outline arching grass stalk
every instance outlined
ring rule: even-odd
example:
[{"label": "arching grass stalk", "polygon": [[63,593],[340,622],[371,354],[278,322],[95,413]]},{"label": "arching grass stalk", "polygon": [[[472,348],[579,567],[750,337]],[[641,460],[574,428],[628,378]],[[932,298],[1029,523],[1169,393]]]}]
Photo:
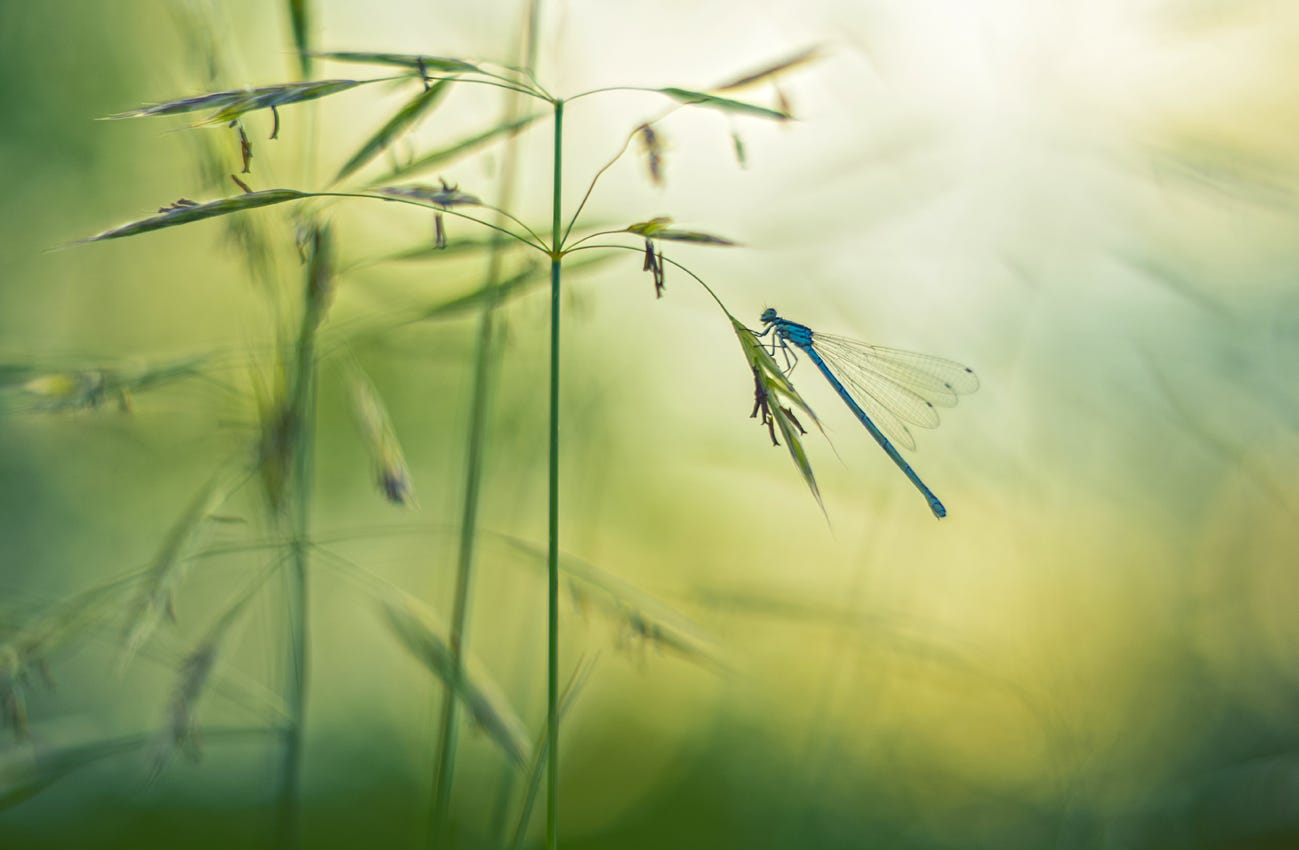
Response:
[{"label": "arching grass stalk", "polygon": [[[443,690],[434,774],[432,819],[428,833],[429,847],[451,847],[450,803],[457,748],[457,707],[466,648],[470,585],[475,555],[481,487],[496,348],[495,329],[506,244],[503,233],[493,234],[485,279],[486,298],[481,308],[474,361],[473,384],[467,435],[464,490],[457,557],[456,583],[447,641],[450,651],[449,680]],[[496,225],[503,228],[512,217],[503,211],[512,205],[517,185],[516,133],[512,133],[505,153]],[[531,75],[535,60],[538,0],[533,0],[524,28],[524,73]],[[514,127],[520,116],[521,95],[508,96],[502,124]]]},{"label": "arching grass stalk", "polygon": [[557,846],[558,722],[558,674],[559,654],[558,631],[559,563],[558,528],[559,510],[559,428],[560,326],[562,247],[561,229],[563,100],[557,98],[554,103],[553,191],[552,196],[551,311],[549,453],[548,576],[548,672],[547,695],[547,849],[554,850]]}]

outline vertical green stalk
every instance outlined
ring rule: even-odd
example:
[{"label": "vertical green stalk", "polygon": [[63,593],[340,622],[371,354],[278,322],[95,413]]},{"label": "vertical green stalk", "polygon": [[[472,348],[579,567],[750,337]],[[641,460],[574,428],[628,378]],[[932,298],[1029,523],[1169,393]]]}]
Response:
[{"label": "vertical green stalk", "polygon": [[[443,694],[433,793],[434,804],[429,833],[430,848],[451,846],[449,808],[457,742],[457,696],[460,692],[470,584],[475,551],[476,534],[491,385],[495,335],[496,289],[501,273],[502,252],[499,243],[494,241],[487,274],[489,296],[480,316],[476,348],[470,419],[468,425],[468,451],[453,606],[448,639],[451,655],[451,663]],[[504,194],[510,194],[512,173],[504,179]]]},{"label": "vertical green stalk", "polygon": [[561,200],[563,101],[557,98],[554,103],[554,129],[551,275],[551,330],[549,452],[548,578],[548,657],[547,724],[548,758],[547,785],[547,850],[557,850],[558,720],[558,677],[559,655],[558,630],[559,567],[558,562],[559,498],[559,415],[561,270],[562,260]]},{"label": "vertical green stalk", "polygon": [[332,244],[329,229],[318,225],[312,229],[311,252],[305,277],[303,314],[290,365],[289,390],[278,426],[286,450],[292,453],[288,482],[290,549],[287,601],[289,634],[286,698],[289,720],[284,734],[278,819],[279,847],[292,848],[301,845],[301,775],[309,670],[308,592],[309,588],[309,539],[317,375],[316,356],[316,335],[331,300]]},{"label": "vertical green stalk", "polygon": [[[452,847],[450,805],[458,738],[457,712],[466,640],[469,595],[474,559],[491,391],[494,376],[492,370],[495,351],[495,325],[499,285],[505,255],[503,239],[492,240],[486,275],[488,297],[481,311],[476,346],[473,385],[469,423],[465,481],[453,607],[448,639],[451,655],[451,666],[443,693],[434,774],[432,819],[429,826],[428,838],[430,849]],[[517,182],[516,136],[512,134],[502,170],[499,208],[508,209],[512,204]],[[532,14],[525,26],[525,67],[531,69],[535,63],[537,0],[533,0]],[[502,123],[512,125],[521,113],[519,94],[510,94]],[[506,220],[499,215],[496,222],[504,227]]]},{"label": "vertical green stalk", "polygon": [[[463,666],[463,652],[480,494],[494,338],[495,289],[482,311],[476,349],[473,393],[469,426],[468,453],[453,606],[448,638],[451,655],[451,663],[443,693],[433,793],[434,803],[428,838],[430,848],[451,846],[449,809],[457,739],[456,709]],[[488,279],[493,288],[500,273],[495,253]]]},{"label": "vertical green stalk", "polygon": [[[290,545],[291,553],[288,600],[289,640],[289,668],[286,695],[289,718],[284,740],[279,820],[280,848],[290,848],[301,846],[301,815],[300,808],[301,772],[308,678],[308,572],[307,541],[309,509],[309,461],[305,458],[310,452],[310,428],[304,428],[301,437],[300,461],[295,464],[294,502]],[[314,390],[309,406],[314,408]],[[310,416],[315,411],[303,411]]]},{"label": "vertical green stalk", "polygon": [[[328,309],[332,284],[332,241],[328,229],[318,226],[312,228],[311,253],[306,270],[301,323],[291,365],[292,374],[282,428],[288,449],[293,452],[289,481],[290,519],[290,555],[287,596],[288,635],[286,701],[289,716],[283,743],[278,821],[279,847],[289,850],[302,846],[301,784],[309,671],[309,535],[316,406],[316,332]],[[311,70],[310,0],[290,0],[289,9],[302,78],[308,80]],[[308,129],[302,140],[304,177],[310,180],[314,162],[317,109],[312,103]]]},{"label": "vertical green stalk", "polygon": [[[530,74],[536,70],[539,41],[539,25],[541,10],[541,0],[527,0],[527,15],[523,27],[523,66]],[[496,846],[504,846],[504,831],[506,827],[506,816],[514,784],[516,773],[514,765],[506,764],[502,767],[502,774],[492,819],[494,825]],[[517,159],[515,148],[517,136],[512,136],[506,153],[503,168],[503,180],[508,188],[503,189],[501,207],[508,208],[512,202]],[[521,116],[523,110],[511,108],[505,117],[508,124]],[[521,98],[512,95],[508,102],[513,107],[521,107]],[[485,309],[492,309],[496,303],[493,296]],[[526,640],[526,635],[521,633],[519,637]]]}]

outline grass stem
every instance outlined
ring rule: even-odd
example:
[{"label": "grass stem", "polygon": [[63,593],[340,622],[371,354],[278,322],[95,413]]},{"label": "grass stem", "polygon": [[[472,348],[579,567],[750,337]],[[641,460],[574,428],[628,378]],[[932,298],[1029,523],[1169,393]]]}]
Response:
[{"label": "grass stem", "polygon": [[547,718],[547,849],[554,850],[558,847],[557,831],[558,737],[558,676],[559,654],[558,630],[559,564],[559,443],[560,317],[561,293],[562,239],[561,233],[563,100],[555,100],[554,105],[554,136],[552,214],[550,387],[549,448],[548,577],[548,649]]},{"label": "grass stem", "polygon": [[289,480],[289,542],[290,556],[287,593],[288,627],[286,702],[289,718],[285,733],[281,770],[281,794],[279,802],[279,846],[287,849],[301,846],[301,779],[308,686],[309,652],[308,614],[310,523],[317,375],[316,335],[329,304],[329,277],[332,272],[332,244],[328,229],[317,225],[312,232],[311,255],[305,272],[304,303],[297,339],[292,351],[290,383],[284,409],[275,427],[282,429],[287,450],[292,453]]},{"label": "grass stem", "polygon": [[[428,834],[431,849],[452,847],[450,804],[458,737],[457,712],[466,640],[470,588],[474,559],[493,374],[492,369],[495,350],[495,327],[505,255],[505,236],[496,232],[492,241],[486,274],[486,297],[479,319],[473,374],[473,386],[468,427],[467,453],[455,590],[448,639],[451,657],[449,680],[443,693],[436,756],[433,817]],[[503,209],[512,203],[517,181],[515,144],[516,134],[511,134],[502,173],[499,205],[490,208],[498,212],[498,224],[508,218],[533,232]],[[518,97],[509,97],[503,122],[508,125],[516,122],[521,109]]]}]

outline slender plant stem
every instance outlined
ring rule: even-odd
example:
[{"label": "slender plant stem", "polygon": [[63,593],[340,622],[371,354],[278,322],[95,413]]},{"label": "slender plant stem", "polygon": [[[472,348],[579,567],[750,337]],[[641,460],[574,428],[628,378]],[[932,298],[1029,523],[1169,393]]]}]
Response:
[{"label": "slender plant stem", "polygon": [[573,229],[580,215],[591,196],[599,180],[625,154],[631,143],[640,133],[642,128],[658,122],[685,106],[685,104],[676,104],[663,111],[656,117],[646,121],[639,125],[627,136],[618,152],[603,166],[594,174],[582,199],[570,219],[565,232],[565,241]]},{"label": "slender plant stem", "polygon": [[[540,786],[541,772],[543,763],[548,763],[548,746],[545,733],[535,747],[533,763],[530,768],[521,807],[512,840],[508,846],[512,850],[520,850]],[[589,676],[596,659],[593,658],[580,662],[571,677],[560,700],[559,709],[561,716],[566,713]],[[502,841],[499,846],[506,846]]]},{"label": "slender plant stem", "polygon": [[[442,213],[471,221],[497,232],[546,254],[551,253],[541,242],[541,238],[535,235],[538,241],[534,242],[501,226],[495,225],[473,216],[429,202],[407,197],[372,193],[322,191],[320,192],[304,192],[303,194],[312,197],[323,197],[378,200],[387,202],[408,204],[438,211]],[[493,209],[500,214],[504,211]]]},{"label": "slender plant stem", "polygon": [[309,588],[309,532],[312,444],[315,401],[315,373],[314,354],[308,345],[306,352],[300,350],[298,356],[311,357],[298,372],[307,385],[301,392],[301,400],[292,404],[288,415],[296,421],[294,442],[295,454],[291,488],[292,510],[288,585],[289,665],[286,698],[289,720],[285,731],[280,808],[281,847],[292,848],[301,846],[301,774],[308,686],[309,652],[308,596]]},{"label": "slender plant stem", "polygon": [[[434,803],[429,835],[430,849],[452,847],[450,804],[458,737],[457,712],[467,632],[469,593],[474,561],[493,372],[492,368],[495,349],[495,322],[504,256],[504,236],[498,232],[492,242],[486,275],[487,298],[480,315],[476,347],[463,500],[452,616],[449,627],[450,669],[442,700],[433,793]],[[513,141],[518,134],[512,134],[502,173],[500,201],[498,207],[489,207],[498,213],[498,224],[509,218],[533,232],[503,209],[511,204],[518,180]],[[506,124],[514,123],[520,111],[519,97],[512,96],[507,100],[504,119]]]},{"label": "slender plant stem", "polygon": [[310,524],[317,377],[316,334],[328,308],[332,269],[332,242],[328,228],[314,227],[304,284],[303,307],[297,338],[289,361],[291,369],[284,409],[272,427],[280,429],[284,446],[291,454],[291,469],[288,479],[289,517],[288,636],[288,664],[286,697],[289,719],[285,734],[279,819],[280,848],[301,847],[301,778],[308,686],[309,656],[309,631],[308,627]]},{"label": "slender plant stem", "polygon": [[548,763],[547,782],[547,849],[554,850],[558,847],[557,829],[558,741],[559,712],[558,707],[558,677],[559,655],[558,631],[559,563],[559,422],[560,328],[562,245],[561,227],[563,100],[555,100],[554,105],[554,137],[552,215],[550,390],[549,445],[548,582],[548,652],[547,731]]},{"label": "slender plant stem", "polygon": [[585,91],[569,97],[570,101],[598,94],[613,92],[641,92],[663,94],[662,90],[657,88],[640,86],[610,86]]},{"label": "slender plant stem", "polygon": [[[734,318],[714,291],[705,281],[687,267],[678,262],[663,256],[660,261],[669,264],[684,272],[701,285],[727,316]],[[644,249],[640,247],[612,244],[600,244],[582,245],[578,247],[576,242],[574,247],[564,250],[565,254],[591,250],[621,250],[641,253]]]},{"label": "slender plant stem", "polygon": [[618,152],[594,174],[582,198],[572,216],[564,233],[565,241],[573,229],[581,213],[594,190],[596,185],[603,174],[617,162],[624,154],[632,141],[640,131],[639,126],[627,136]]},{"label": "slender plant stem", "polygon": [[300,844],[300,806],[301,767],[307,686],[307,554],[301,540],[295,539],[292,544],[292,558],[290,566],[288,608],[290,634],[289,639],[289,672],[286,699],[289,716],[284,738],[280,808],[280,847],[294,848]]},{"label": "slender plant stem", "polygon": [[[316,390],[315,335],[324,309],[313,284],[319,263],[327,261],[328,248],[317,231],[305,280],[302,317],[294,358],[284,428],[294,457],[290,477],[290,556],[287,593],[288,630],[286,705],[289,717],[285,730],[279,822],[279,846],[288,850],[302,846],[301,784],[309,671],[309,552],[310,502]],[[318,113],[314,103],[308,114],[308,132],[302,140],[304,178],[309,181],[314,170]],[[308,60],[300,53],[301,70],[305,77],[310,67]],[[309,3],[302,2],[302,15],[310,17]]]},{"label": "slender plant stem", "polygon": [[[524,0],[527,12],[523,25],[521,50],[523,62],[522,67],[513,69],[522,73],[531,79],[535,87],[549,98],[553,98],[539,80],[536,74],[542,0]],[[507,812],[516,778],[515,765],[503,764],[492,817],[494,846],[504,847]],[[517,134],[511,134],[505,154],[502,176],[503,184],[500,207],[512,206],[518,175]],[[525,106],[518,98],[511,98],[507,103],[505,121],[512,125],[517,122]],[[504,259],[503,245],[493,242],[493,260]],[[499,293],[494,292],[488,302],[489,308],[495,309]]]},{"label": "slender plant stem", "polygon": [[426,75],[424,79],[431,81],[451,80],[455,82],[471,83],[491,86],[507,90],[538,99],[543,99],[543,95],[539,92],[510,82],[498,82],[494,80],[507,80],[508,78],[486,72],[481,72],[496,79],[475,79],[458,75]]}]

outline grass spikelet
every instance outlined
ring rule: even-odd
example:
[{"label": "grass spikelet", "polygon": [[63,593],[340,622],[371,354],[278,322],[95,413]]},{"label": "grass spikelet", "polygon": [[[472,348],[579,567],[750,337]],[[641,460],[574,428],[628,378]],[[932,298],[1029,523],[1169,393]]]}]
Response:
[{"label": "grass spikelet", "polygon": [[102,404],[106,394],[107,377],[103,371],[92,369],[74,372],[58,372],[39,375],[25,382],[20,388],[31,399],[31,409],[47,412],[73,411],[97,408]]},{"label": "grass spikelet", "polygon": [[147,365],[112,364],[47,371],[31,365],[16,365],[0,368],[0,409],[50,413],[73,412],[100,408],[108,399],[115,399],[122,412],[130,412],[133,394],[199,374],[207,358],[200,355]]},{"label": "grass spikelet", "polygon": [[394,504],[412,507],[416,505],[410,472],[386,409],[374,385],[355,363],[350,373],[352,412],[373,466],[377,484],[387,500]]},{"label": "grass spikelet", "polygon": [[169,531],[151,566],[142,578],[140,589],[126,609],[122,664],[125,665],[140,647],[154,632],[164,616],[175,621],[174,592],[183,580],[188,562],[187,554],[202,523],[224,500],[227,493],[226,473],[223,469],[210,478],[199,490]]},{"label": "grass spikelet", "polygon": [[328,313],[334,299],[336,263],[332,229],[326,224],[309,224],[301,228],[301,237],[307,262],[305,310],[304,324],[309,323],[313,329],[321,325]]},{"label": "grass spikelet", "polygon": [[779,429],[791,458],[824,513],[824,507],[808,456],[801,438],[806,432],[793,410],[802,411],[819,429],[820,423],[815,414],[794,388],[771,355],[750,329],[728,314],[754,378],[755,392],[754,419],[761,412],[761,423],[767,427],[774,445],[779,445],[772,426]]},{"label": "grass spikelet", "polygon": [[168,706],[163,732],[160,738],[152,769],[154,775],[162,771],[174,750],[180,749],[192,760],[197,762],[201,756],[201,742],[196,732],[194,711],[214,667],[220,646],[219,640],[207,638],[185,657],[181,666],[179,679]]},{"label": "grass spikelet", "polygon": [[29,734],[29,728],[26,701],[26,671],[13,647],[6,645],[0,649],[0,721],[12,731],[15,740],[26,740]]},{"label": "grass spikelet", "polygon": [[265,579],[264,575],[258,577],[249,589],[236,599],[181,662],[178,679],[169,701],[162,730],[156,743],[151,771],[153,776],[157,776],[165,766],[173,752],[180,750],[193,761],[200,760],[202,743],[195,718],[195,714],[199,701],[204,694],[228,635],[249,601]]},{"label": "grass spikelet", "polygon": [[274,511],[279,512],[285,505],[291,478],[299,464],[316,364],[316,341],[319,328],[326,318],[334,293],[335,260],[332,230],[327,224],[311,223],[300,226],[299,238],[306,265],[302,316],[291,350],[282,351],[273,367],[271,387],[259,389],[258,400],[260,431],[256,463],[267,499]]},{"label": "grass spikelet", "polygon": [[278,514],[284,505],[292,464],[292,448],[297,430],[294,421],[294,414],[288,400],[288,378],[285,373],[285,364],[277,363],[272,366],[270,386],[253,376],[256,389],[259,431],[256,453],[256,466],[266,500],[273,512]]},{"label": "grass spikelet", "polygon": [[669,227],[672,219],[665,217],[657,217],[648,221],[635,223],[627,226],[624,231],[651,239],[723,246],[736,246],[738,243],[728,239],[699,231],[682,230]]},{"label": "grass spikelet", "polygon": [[661,249],[656,253],[653,241],[647,238],[645,240],[642,270],[651,272],[655,290],[656,298],[661,298],[665,287],[665,267],[663,261]]},{"label": "grass spikelet", "polygon": [[204,203],[198,203],[183,198],[171,205],[160,209],[158,215],[125,224],[79,241],[83,243],[115,239],[267,206],[310,197],[308,193],[287,189],[272,189],[247,193]]},{"label": "grass spikelet", "polygon": [[215,110],[211,116],[195,125],[226,123],[248,112],[263,109],[273,109],[290,104],[317,99],[381,80],[357,80],[335,79],[276,84],[254,88],[222,91],[173,100],[107,116],[107,120],[113,120],[181,114],[208,109]]},{"label": "grass spikelet", "polygon": [[655,185],[661,188],[666,184],[663,173],[663,156],[664,150],[662,140],[650,122],[637,127],[637,134],[646,156],[647,169],[651,180]]},{"label": "grass spikelet", "polygon": [[531,747],[525,727],[508,703],[499,687],[480,670],[474,658],[467,655],[462,658],[464,666],[458,677],[453,675],[453,658],[451,648],[443,637],[447,629],[427,608],[410,597],[398,600],[384,600],[383,613],[394,634],[409,652],[446,685],[458,681],[458,699],[473,719],[502,750],[513,764],[521,766],[527,763]]},{"label": "grass spikelet", "polygon": [[459,206],[473,206],[482,204],[478,197],[459,191],[457,186],[451,185],[441,179],[438,186],[426,184],[413,184],[406,186],[391,186],[379,190],[380,194],[396,197],[409,198],[447,208]]},{"label": "grass spikelet", "polygon": [[[241,125],[237,127],[242,165],[241,174],[247,174],[251,173],[251,163],[254,156],[253,148],[250,140],[244,127]],[[233,178],[238,182],[238,178]],[[246,192],[250,191],[245,189]]]},{"label": "grass spikelet", "polygon": [[54,684],[49,668],[50,657],[62,645],[85,632],[109,614],[110,605],[115,601],[119,585],[115,583],[84,592],[39,612],[8,632],[0,648],[0,717],[18,739],[26,738],[28,731],[28,717],[26,709],[26,690],[33,677],[33,670],[48,686]]},{"label": "grass spikelet", "polygon": [[732,139],[734,156],[741,168],[747,168],[748,163],[746,147],[742,137],[738,132],[733,131],[731,135]]}]

